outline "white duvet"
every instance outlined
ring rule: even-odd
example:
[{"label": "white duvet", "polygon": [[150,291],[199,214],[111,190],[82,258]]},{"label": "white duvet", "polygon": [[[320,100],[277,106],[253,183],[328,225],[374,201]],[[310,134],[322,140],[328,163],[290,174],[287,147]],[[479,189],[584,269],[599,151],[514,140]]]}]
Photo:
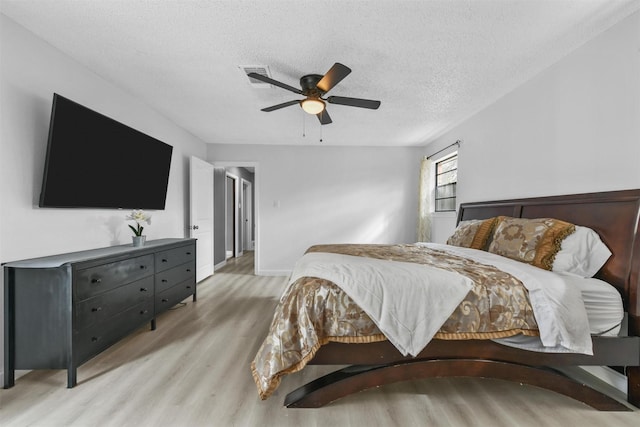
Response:
[{"label": "white duvet", "polygon": [[[330,253],[307,253],[298,261],[290,279],[290,284],[301,277],[315,277],[331,281],[342,288],[371,318],[394,346],[404,355],[417,355],[429,342],[470,290],[472,285],[469,279],[459,274],[420,264],[382,260]],[[547,351],[593,354],[587,315],[579,289],[569,285],[561,275],[487,252],[432,243],[420,243],[430,248],[445,251],[496,267],[518,278],[529,291],[530,300],[539,329],[541,342]]]}]

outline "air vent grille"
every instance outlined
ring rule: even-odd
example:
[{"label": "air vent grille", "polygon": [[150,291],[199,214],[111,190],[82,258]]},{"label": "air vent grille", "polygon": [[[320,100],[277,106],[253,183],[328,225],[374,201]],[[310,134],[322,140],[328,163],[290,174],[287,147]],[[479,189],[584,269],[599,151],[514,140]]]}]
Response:
[{"label": "air vent grille", "polygon": [[271,85],[262,81],[248,77],[248,73],[255,73],[271,78],[268,66],[257,66],[242,66],[240,67],[244,72],[248,79],[250,84],[254,87],[261,88],[267,88],[271,87]]}]

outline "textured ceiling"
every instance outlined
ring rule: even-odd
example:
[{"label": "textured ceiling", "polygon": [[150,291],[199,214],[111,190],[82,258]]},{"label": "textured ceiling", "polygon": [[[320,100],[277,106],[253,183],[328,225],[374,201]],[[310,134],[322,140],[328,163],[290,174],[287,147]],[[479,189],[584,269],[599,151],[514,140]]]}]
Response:
[{"label": "textured ceiling", "polygon": [[[107,80],[147,103],[172,121],[208,143],[318,144],[321,135],[325,145],[421,146],[493,102],[618,21],[640,8],[639,0],[564,0],[388,1],[307,1],[248,1],[38,0],[0,0],[0,11]],[[297,105],[265,114],[259,109],[301,97],[277,87],[254,88],[239,66],[254,65],[269,66],[272,78],[296,87],[303,74],[323,74],[336,62],[342,62],[354,71],[328,94],[373,99],[383,102],[378,111],[329,104],[333,124],[320,127],[316,118],[305,114]]]}]

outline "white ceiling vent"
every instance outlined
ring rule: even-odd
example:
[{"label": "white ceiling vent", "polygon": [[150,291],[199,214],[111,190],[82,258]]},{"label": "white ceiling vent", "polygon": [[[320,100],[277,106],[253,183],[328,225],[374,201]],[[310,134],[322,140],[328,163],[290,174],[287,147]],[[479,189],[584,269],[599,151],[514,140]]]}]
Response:
[{"label": "white ceiling vent", "polygon": [[239,66],[244,72],[248,79],[251,86],[258,88],[268,88],[272,86],[268,83],[266,83],[256,79],[247,76],[250,73],[255,73],[271,78],[268,66],[262,66],[256,65],[258,66]]}]

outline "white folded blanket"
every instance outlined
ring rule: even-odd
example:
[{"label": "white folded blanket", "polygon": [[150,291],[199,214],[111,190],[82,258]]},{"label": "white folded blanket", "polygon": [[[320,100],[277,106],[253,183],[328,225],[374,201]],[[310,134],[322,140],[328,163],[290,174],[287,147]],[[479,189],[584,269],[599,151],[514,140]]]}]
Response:
[{"label": "white folded blanket", "polygon": [[383,260],[339,254],[314,252],[306,254],[297,262],[289,282],[291,284],[301,277],[314,277],[331,281],[341,287],[351,299],[363,309],[386,337],[402,354],[415,356],[421,352],[473,287],[471,280],[462,275],[421,264]]}]

